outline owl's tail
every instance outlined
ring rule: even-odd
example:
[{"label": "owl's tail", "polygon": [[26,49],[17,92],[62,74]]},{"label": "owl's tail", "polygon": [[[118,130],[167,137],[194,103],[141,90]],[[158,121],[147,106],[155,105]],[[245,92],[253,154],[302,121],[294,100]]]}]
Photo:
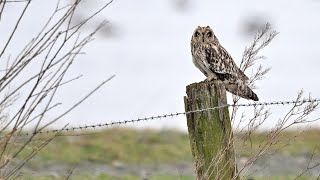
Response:
[{"label": "owl's tail", "polygon": [[230,92],[235,95],[239,96],[243,98],[255,101],[259,101],[259,99],[257,95],[246,85],[241,85],[231,84],[227,84],[229,85],[225,85],[226,90]]}]

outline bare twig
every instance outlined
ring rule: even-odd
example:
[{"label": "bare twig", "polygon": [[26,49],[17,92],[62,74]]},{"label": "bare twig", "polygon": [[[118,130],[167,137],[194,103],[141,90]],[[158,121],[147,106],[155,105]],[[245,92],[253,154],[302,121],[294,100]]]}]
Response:
[{"label": "bare twig", "polygon": [[[2,15],[7,12],[5,7],[6,3],[24,3],[24,7],[19,16],[17,20],[13,22],[13,28],[1,47],[0,52],[0,65],[4,70],[0,72],[0,120],[2,125],[0,131],[1,135],[0,140],[0,169],[6,169],[5,173],[0,174],[1,178],[12,178],[16,177],[20,168],[52,140],[55,136],[41,143],[34,146],[34,151],[26,156],[17,166],[10,168],[7,165],[30,145],[36,135],[44,128],[49,126],[78,106],[104,84],[108,82],[111,78],[103,82],[87,95],[61,114],[54,117],[52,121],[48,122],[43,121],[51,110],[58,107],[61,103],[53,102],[58,93],[58,89],[62,86],[80,78],[81,76],[68,80],[64,80],[67,72],[79,54],[83,54],[82,49],[93,40],[93,37],[102,26],[102,24],[91,32],[80,36],[81,31],[83,26],[109,5],[113,1],[107,1],[97,10],[92,15],[88,16],[75,27],[71,27],[71,22],[74,18],[74,14],[81,0],[76,0],[65,6],[60,6],[60,0],[58,0],[53,12],[39,32],[32,38],[18,54],[9,55],[8,59],[4,61],[4,54],[10,51],[14,39],[17,33],[20,28],[25,16],[29,13],[28,8],[31,2],[30,0],[0,0],[0,23],[3,17]],[[19,141],[16,135],[22,134],[26,127],[32,123],[36,124],[34,130],[31,136],[27,137],[22,145],[16,147],[16,142]],[[32,75],[25,74],[25,69],[33,67]],[[12,27],[12,26],[0,26],[0,28]],[[60,134],[60,129],[55,133]]]}]

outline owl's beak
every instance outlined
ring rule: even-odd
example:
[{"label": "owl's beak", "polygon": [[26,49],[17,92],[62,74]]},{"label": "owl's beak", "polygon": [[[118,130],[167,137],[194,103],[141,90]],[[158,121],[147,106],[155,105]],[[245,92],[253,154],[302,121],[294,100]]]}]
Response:
[{"label": "owl's beak", "polygon": [[203,35],[202,40],[204,43],[204,37]]}]

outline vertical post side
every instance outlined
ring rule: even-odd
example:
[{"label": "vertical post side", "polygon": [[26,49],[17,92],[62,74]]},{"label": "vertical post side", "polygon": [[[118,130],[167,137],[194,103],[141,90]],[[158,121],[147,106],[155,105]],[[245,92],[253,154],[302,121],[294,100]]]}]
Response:
[{"label": "vertical post side", "polygon": [[[233,137],[228,107],[208,111],[198,112],[187,114],[187,121],[190,143],[192,153],[196,171],[197,179],[211,180],[212,179],[231,180],[237,173],[233,143]],[[207,83],[201,82],[188,85],[186,88],[187,97],[184,97],[186,111],[190,111],[202,109],[219,106],[227,103],[225,89],[221,85],[214,83]]]}]

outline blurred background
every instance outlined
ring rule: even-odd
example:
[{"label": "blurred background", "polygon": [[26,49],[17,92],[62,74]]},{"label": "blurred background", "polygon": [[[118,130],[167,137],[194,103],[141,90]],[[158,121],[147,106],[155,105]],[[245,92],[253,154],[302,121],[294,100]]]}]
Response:
[{"label": "blurred background", "polygon": [[[112,121],[131,119],[153,115],[184,111],[183,99],[186,85],[204,80],[204,76],[192,63],[190,48],[190,39],[195,28],[199,25],[212,27],[221,43],[228,51],[239,66],[244,48],[250,45],[256,32],[268,22],[279,34],[272,43],[260,53],[268,58],[260,62],[263,66],[273,68],[266,78],[258,82],[256,91],[261,101],[288,100],[293,100],[301,89],[315,97],[320,97],[320,87],[318,81],[320,75],[319,64],[320,21],[318,20],[320,4],[317,0],[308,0],[256,1],[250,0],[240,1],[213,1],[205,0],[200,2],[185,0],[150,1],[146,0],[134,1],[115,0],[102,14],[94,19],[86,28],[90,31],[103,21],[107,22],[96,38],[85,49],[85,54],[80,55],[67,75],[71,77],[83,75],[81,79],[63,87],[56,102],[63,102],[62,108],[71,106],[79,98],[108,76],[115,74],[115,78],[80,106],[53,126],[59,127],[67,123],[73,126],[101,123]],[[16,34],[20,47],[14,47],[10,53],[19,52],[37,31],[34,29],[40,29],[55,8],[56,2],[50,1],[34,0],[26,14],[23,29]],[[132,126],[159,128],[167,127],[187,130],[185,116],[169,119],[140,123]],[[80,21],[102,5],[103,1],[92,1],[87,0],[82,1],[74,19]],[[10,20],[18,17],[20,10],[18,4],[12,5],[8,4],[9,10],[6,15],[10,18],[3,18],[10,28]],[[261,127],[267,128],[273,125],[282,114],[274,109],[272,118]],[[249,77],[255,66],[246,72]],[[0,34],[6,34],[4,29]]]},{"label": "blurred background", "polygon": [[[135,1],[115,0],[88,23],[82,31],[80,37],[92,32],[102,21],[106,25],[100,30],[94,40],[88,44],[73,63],[66,75],[66,80],[81,76],[81,78],[60,87],[58,94],[53,101],[62,104],[49,112],[44,121],[50,121],[72,106],[105,79],[113,75],[117,75],[87,100],[49,128],[61,128],[67,125],[73,127],[120,121],[180,112],[184,112],[185,87],[189,84],[202,81],[206,78],[192,63],[190,44],[192,33],[197,26],[208,26],[212,27],[221,44],[226,48],[239,66],[244,51],[252,42],[256,33],[268,23],[280,34],[259,54],[268,57],[245,72],[249,77],[260,65],[272,68],[265,78],[257,82],[255,91],[261,102],[295,100],[299,91],[304,90],[304,97],[320,98],[319,71],[320,61],[319,37],[320,27],[320,2],[316,0],[281,0],[258,1],[250,0],[237,1],[145,0]],[[104,129],[100,131],[78,131],[58,137],[28,163],[21,172],[24,177],[34,176],[45,179],[66,177],[72,171],[77,179],[139,179],[153,175],[151,179],[180,179],[183,175],[187,179],[194,179],[193,166],[185,115],[153,121],[149,121]],[[264,179],[284,177],[290,180],[309,166],[312,158],[318,165],[308,171],[306,180],[320,175],[319,138],[319,121],[299,124],[292,131],[284,131],[277,137],[285,144],[277,143],[251,166],[248,173]],[[6,60],[17,56],[31,39],[36,36],[54,11],[58,1],[40,0],[32,0],[11,43],[2,58]],[[273,131],[255,131],[255,135],[249,133],[247,139],[242,139],[241,132],[235,135],[238,140],[236,144],[237,164],[241,167],[257,152],[263,143],[274,143],[269,138]],[[38,143],[47,140],[50,135],[40,133],[33,141],[25,141],[28,137],[20,136],[7,148],[0,145],[8,155],[0,157],[0,164],[2,159],[10,159],[9,169],[28,156],[25,152],[38,151]],[[1,14],[0,42],[6,42],[27,1],[20,0],[7,3],[5,7],[5,13]],[[99,0],[82,0],[73,17],[73,24],[80,23],[108,1]],[[272,115],[259,127],[259,130],[271,130],[285,115],[291,106],[269,106]],[[9,84],[14,88],[25,79],[38,72],[43,59],[39,57]],[[1,112],[5,119],[18,111],[31,87],[27,85],[19,94],[20,98],[6,111]],[[12,151],[18,149],[19,144],[29,144],[17,157],[11,159]],[[252,107],[239,109],[245,111],[248,119],[254,115]],[[6,63],[0,63],[0,75],[5,74]],[[71,0],[60,0],[61,7],[75,1]],[[313,111],[311,118],[319,118],[319,111]],[[300,129],[302,124],[311,128],[304,132]],[[3,140],[14,133],[1,137],[6,145],[11,142]],[[232,104],[232,97],[228,92],[228,100]],[[240,103],[252,103],[249,101],[240,99]],[[0,97],[5,97],[5,92],[1,92]],[[2,126],[9,122],[0,122]],[[240,126],[249,125],[243,122]]]}]

